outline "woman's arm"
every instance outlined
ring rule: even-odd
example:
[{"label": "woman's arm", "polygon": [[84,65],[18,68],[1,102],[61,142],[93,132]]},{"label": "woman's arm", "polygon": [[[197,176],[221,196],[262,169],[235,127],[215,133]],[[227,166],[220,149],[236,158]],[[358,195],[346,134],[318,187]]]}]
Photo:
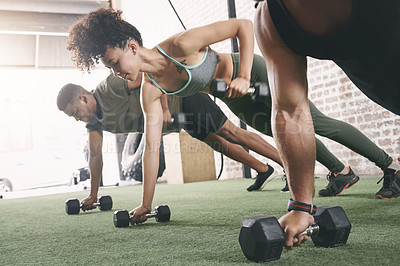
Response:
[{"label": "woman's arm", "polygon": [[141,205],[133,210],[130,214],[133,214],[132,221],[135,222],[142,222],[146,220],[146,217],[142,215],[151,211],[153,198],[154,196],[159,164],[159,150],[161,139],[161,135],[163,123],[163,116],[160,98],[162,94],[161,91],[149,82],[144,82],[142,87],[141,96],[142,109],[143,109],[145,120],[144,136],[145,146],[143,154],[143,177],[142,200]]},{"label": "woman's arm", "polygon": [[[230,19],[191,29],[183,32],[174,37],[174,45],[181,51],[183,55],[189,55],[197,52],[206,46],[223,41],[227,39],[238,37],[239,43],[239,52],[240,56],[239,71],[238,77],[230,84],[230,88],[228,91],[228,97],[232,96],[235,97],[246,93],[250,85],[251,70],[252,66],[254,50],[254,35],[253,24],[250,20],[240,19]],[[234,89],[233,96],[232,93],[232,89]]]}]

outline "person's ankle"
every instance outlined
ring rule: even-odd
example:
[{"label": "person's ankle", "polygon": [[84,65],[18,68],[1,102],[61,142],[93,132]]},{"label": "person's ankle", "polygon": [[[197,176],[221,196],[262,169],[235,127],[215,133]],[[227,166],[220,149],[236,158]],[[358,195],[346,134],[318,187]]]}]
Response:
[{"label": "person's ankle", "polygon": [[400,168],[400,164],[398,160],[393,160],[391,164],[386,168],[388,168],[396,170],[399,170]]},{"label": "person's ankle", "polygon": [[350,168],[349,166],[345,166],[341,171],[335,173],[335,175],[340,175],[338,174],[346,175],[350,172]]},{"label": "person's ankle", "polygon": [[260,169],[258,169],[262,171],[257,171],[257,173],[266,173],[270,168],[270,166],[268,165],[266,165]]}]

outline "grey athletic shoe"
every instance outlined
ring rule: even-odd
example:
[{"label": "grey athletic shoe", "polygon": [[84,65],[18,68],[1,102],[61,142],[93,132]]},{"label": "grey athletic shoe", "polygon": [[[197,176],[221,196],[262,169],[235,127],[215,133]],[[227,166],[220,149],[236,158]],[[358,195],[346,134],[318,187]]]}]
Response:
[{"label": "grey athletic shoe", "polygon": [[321,197],[336,196],[340,194],[343,190],[352,186],[358,182],[360,178],[356,175],[354,173],[351,169],[349,166],[349,170],[347,174],[340,173],[336,173],[336,174],[331,172],[326,176],[329,181],[328,185],[323,189],[318,192],[318,196]]},{"label": "grey athletic shoe", "polygon": [[267,183],[276,178],[276,174],[277,175],[272,166],[268,165],[269,169],[265,172],[259,172],[254,183],[246,189],[248,190],[246,191],[258,191],[263,189]]}]

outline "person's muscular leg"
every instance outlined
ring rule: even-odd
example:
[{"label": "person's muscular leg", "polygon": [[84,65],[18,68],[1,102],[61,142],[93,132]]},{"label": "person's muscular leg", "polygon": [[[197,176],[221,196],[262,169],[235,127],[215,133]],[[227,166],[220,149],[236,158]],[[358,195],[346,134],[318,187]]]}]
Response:
[{"label": "person's muscular leg", "polygon": [[380,148],[361,132],[350,124],[344,122],[327,116],[317,109],[314,104],[310,102],[310,111],[313,118],[315,131],[319,135],[328,138],[337,142],[368,159],[383,170],[393,163],[393,159],[383,150]]},{"label": "person's muscular leg", "polygon": [[[260,136],[254,133],[240,128],[234,125],[231,121],[227,120],[223,125],[218,131],[217,134],[230,142],[239,144],[265,157],[269,158],[273,160],[282,166],[281,160],[277,151],[277,150]],[[262,190],[265,186],[265,185],[276,177],[276,172],[274,176],[274,171],[273,167],[269,166],[267,170],[262,172],[258,171],[258,175],[255,179],[254,183],[247,188],[248,192]]]},{"label": "person's muscular leg", "polygon": [[220,136],[234,143],[239,144],[267,158],[269,158],[277,163],[282,166],[281,160],[279,156],[278,152],[275,147],[274,147],[257,134],[240,128],[234,125],[231,121],[227,120],[219,130],[217,133]]},{"label": "person's muscular leg", "polygon": [[220,136],[215,133],[210,132],[204,140],[208,145],[216,151],[221,153],[230,158],[234,160],[244,164],[258,172],[266,172],[269,167],[249,154],[241,145],[235,144]]}]

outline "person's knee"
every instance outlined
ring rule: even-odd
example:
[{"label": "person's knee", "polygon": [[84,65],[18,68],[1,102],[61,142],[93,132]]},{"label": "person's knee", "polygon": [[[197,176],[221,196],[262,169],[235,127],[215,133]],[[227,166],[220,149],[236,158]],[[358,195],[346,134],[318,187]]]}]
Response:
[{"label": "person's knee", "polygon": [[233,128],[227,127],[223,127],[218,131],[218,135],[229,141],[237,144],[241,142],[240,139],[241,133],[239,128],[236,128],[236,130],[231,129]]}]

